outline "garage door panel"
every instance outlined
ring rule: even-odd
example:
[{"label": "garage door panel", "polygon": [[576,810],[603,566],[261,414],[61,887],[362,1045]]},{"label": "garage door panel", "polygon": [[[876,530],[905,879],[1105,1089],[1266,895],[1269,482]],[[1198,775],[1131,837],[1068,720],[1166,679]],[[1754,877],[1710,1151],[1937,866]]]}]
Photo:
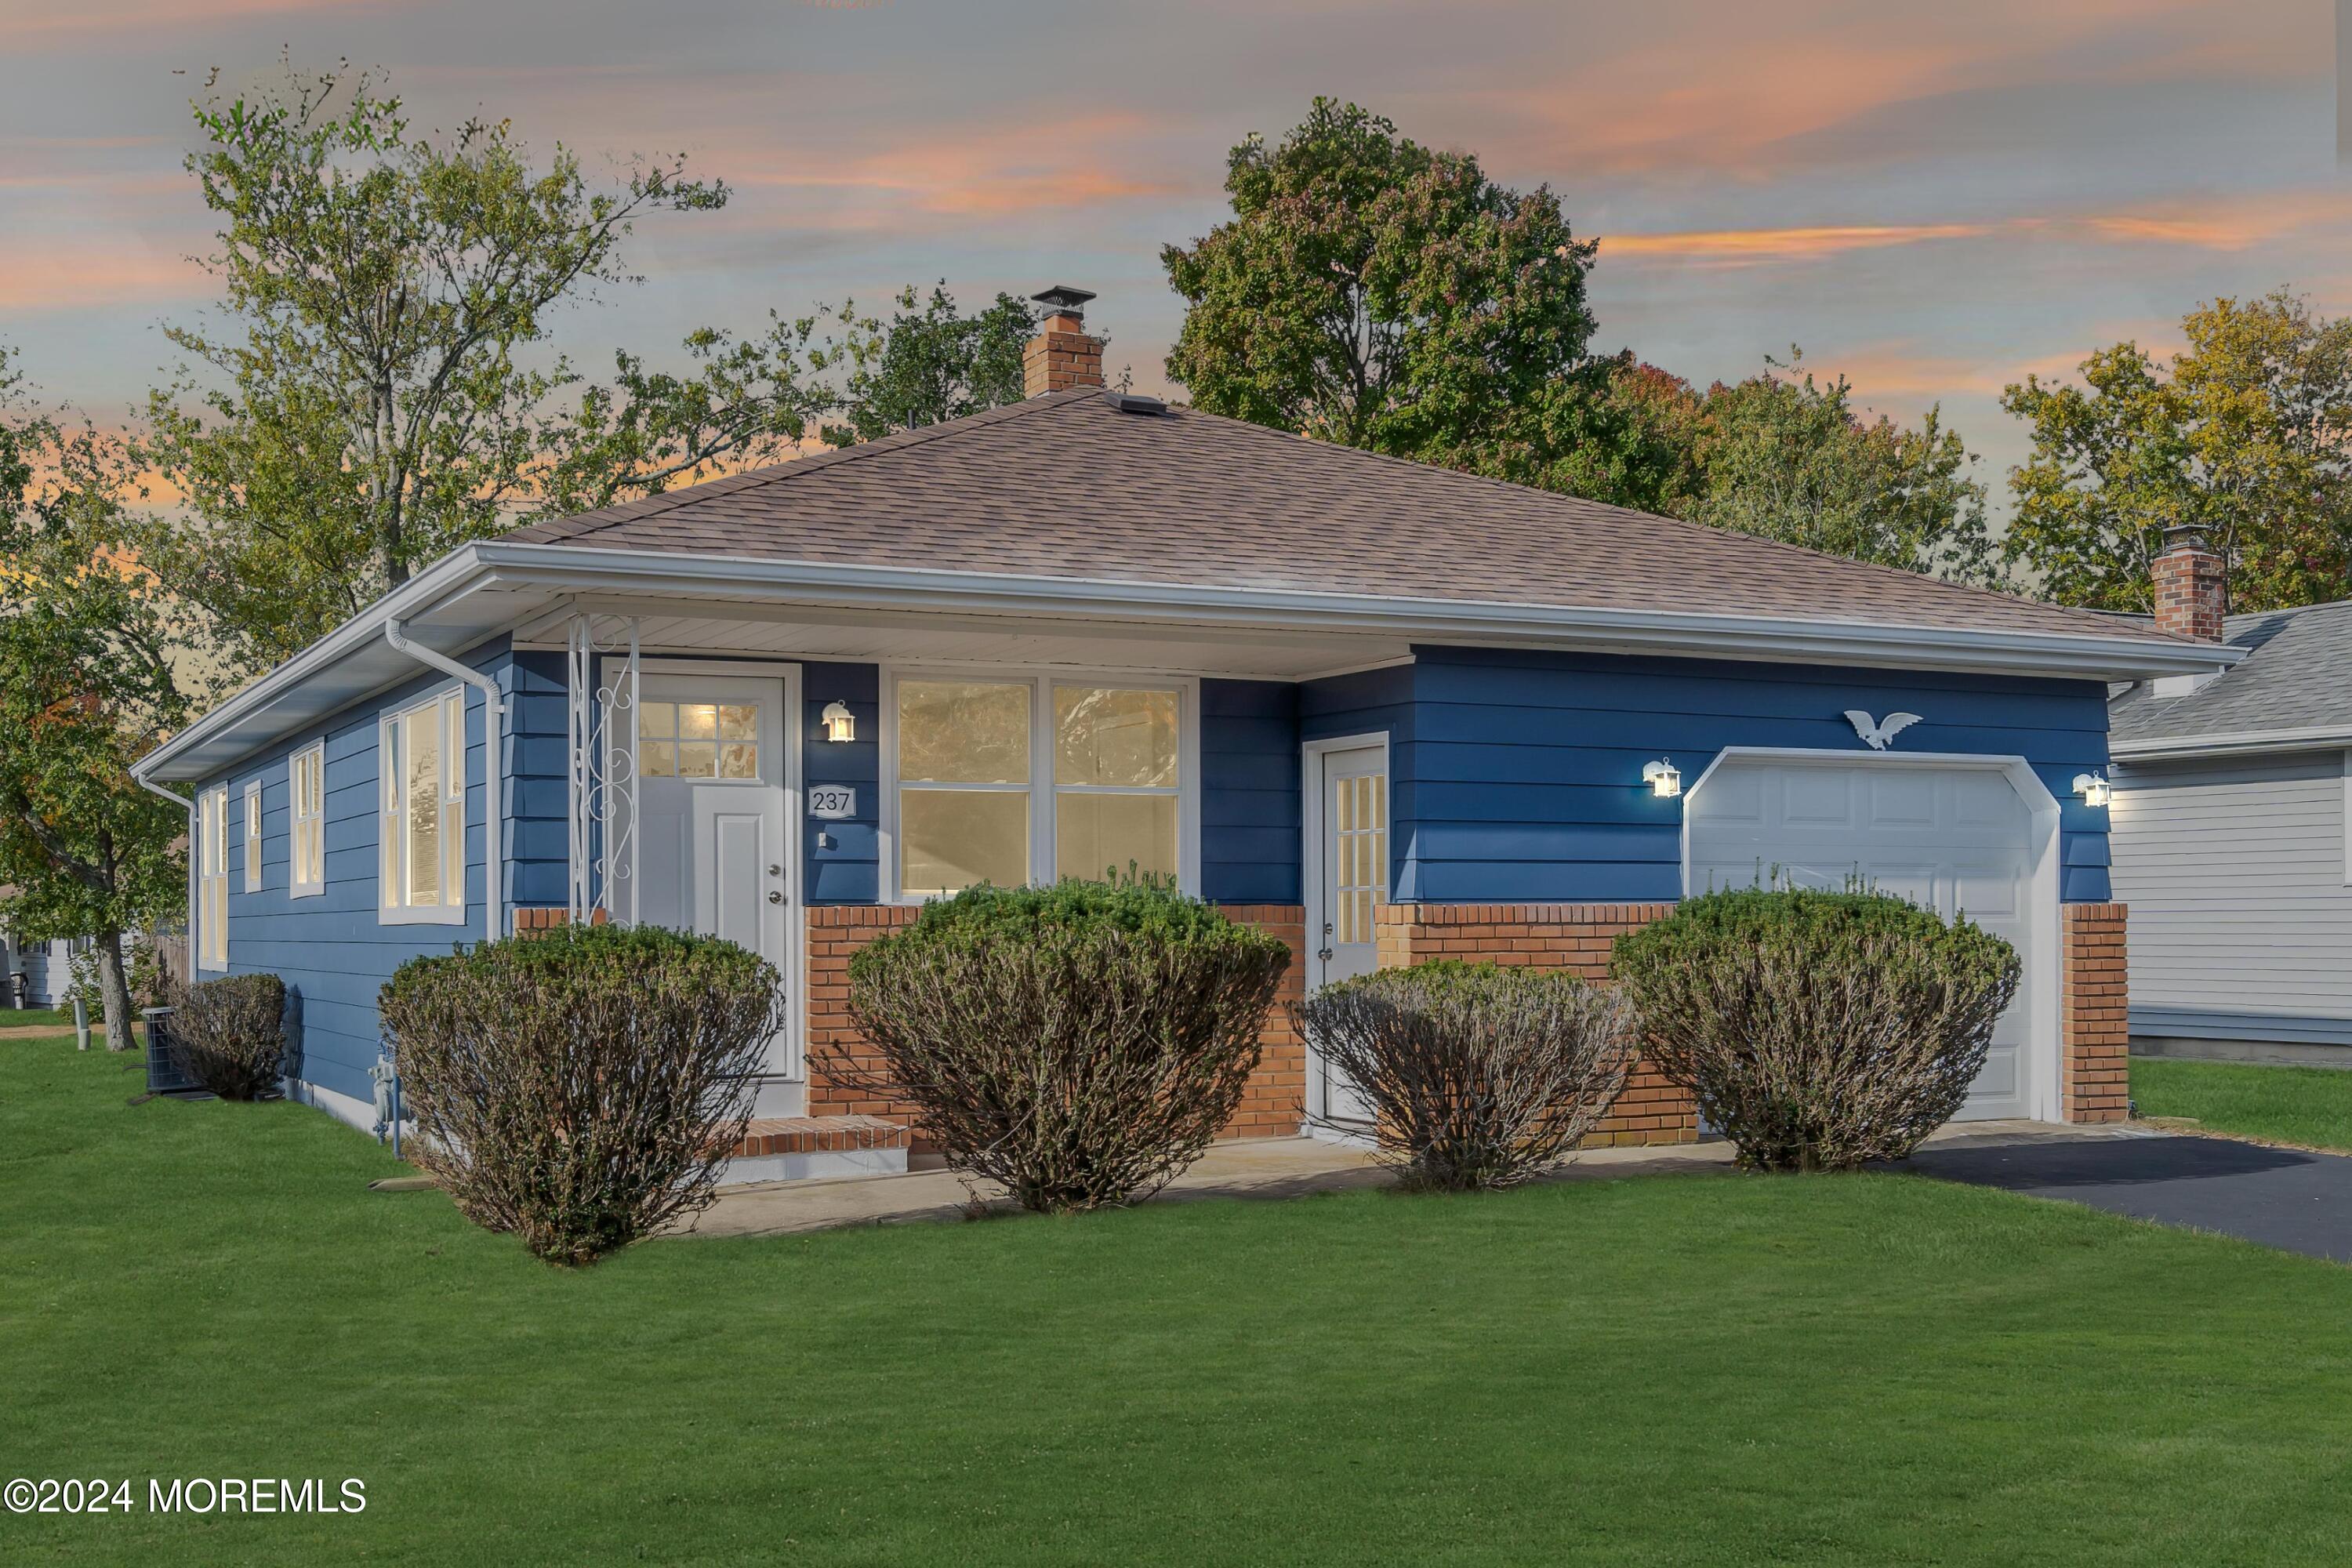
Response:
[{"label": "garage door panel", "polygon": [[1868,780],[1867,784],[1871,802],[1870,825],[1874,830],[1928,826],[1936,821],[1937,807],[1937,781],[1931,775],[1899,774]]},{"label": "garage door panel", "polygon": [[1830,772],[1815,775],[1800,773],[1784,773],[1780,781],[1783,798],[1781,820],[1790,826],[1815,828],[1850,828],[1854,826],[1856,792],[1852,776]]},{"label": "garage door panel", "polygon": [[[1840,891],[1857,875],[1880,889],[1951,918],[1960,912],[2023,950],[2032,940],[2032,814],[2004,773],[1988,769],[1728,758],[1686,803],[1688,886],[1695,890],[1746,888],[1772,880],[1775,872],[1797,887]],[[1961,1116],[1965,1119],[2024,1116],[2029,1107],[2027,1038],[2033,1004],[2021,985],[2018,1000],[1996,1026],[1988,1058]]]}]

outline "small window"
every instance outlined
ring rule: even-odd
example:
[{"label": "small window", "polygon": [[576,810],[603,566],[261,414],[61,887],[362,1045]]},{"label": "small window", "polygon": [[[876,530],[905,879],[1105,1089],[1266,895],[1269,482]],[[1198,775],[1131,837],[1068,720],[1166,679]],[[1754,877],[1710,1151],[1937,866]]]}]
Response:
[{"label": "small window", "polygon": [[1062,879],[1113,879],[1138,872],[1173,878],[1179,870],[1178,694],[1171,689],[1055,686],[1055,731],[1054,761],[1055,875]]},{"label": "small window", "polygon": [[323,743],[314,743],[293,754],[289,762],[289,789],[291,825],[289,858],[289,897],[316,895],[323,891]]},{"label": "small window", "polygon": [[215,970],[226,969],[227,961],[227,791],[225,785],[206,792],[199,798],[197,948],[199,967]]},{"label": "small window", "polygon": [[464,695],[457,688],[380,721],[380,842],[381,913],[383,921],[457,923],[464,920]]},{"label": "small window", "polygon": [[243,852],[244,889],[249,892],[258,890],[263,886],[262,786],[257,780],[246,784],[244,793]]}]

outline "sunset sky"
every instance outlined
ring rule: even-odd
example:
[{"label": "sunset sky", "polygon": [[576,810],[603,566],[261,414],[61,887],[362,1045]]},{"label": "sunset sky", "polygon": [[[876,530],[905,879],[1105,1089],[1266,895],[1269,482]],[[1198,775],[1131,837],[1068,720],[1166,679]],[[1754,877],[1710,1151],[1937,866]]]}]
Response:
[{"label": "sunset sky", "polygon": [[1939,400],[1997,488],[2022,443],[1994,399],[2025,372],[2065,373],[2091,345],[2126,336],[2168,347],[2180,312],[2204,298],[2294,284],[2329,314],[2352,310],[2352,186],[2335,157],[2333,8],[2318,0],[1808,4],[1704,0],[1566,4],[1559,0],[1160,0],[1160,4],[943,0],[0,0],[0,331],[45,392],[120,424],[170,356],[155,327],[203,310],[211,281],[184,258],[207,245],[207,218],[179,162],[191,135],[185,100],[209,66],[237,81],[270,73],[281,45],[300,63],[382,67],[428,127],[487,110],[543,149],[560,140],[595,156],[677,149],[737,191],[723,214],[657,217],[640,226],[630,258],[648,279],[563,323],[565,346],[599,366],[616,343],[676,361],[676,340],[698,322],[756,328],[767,313],[943,276],[965,298],[1065,281],[1099,292],[1089,318],[1150,391],[1181,314],[1156,254],[1218,220],[1225,149],[1253,129],[1278,136],[1320,91],[1371,105],[1420,140],[1473,150],[1507,184],[1553,185],[1578,231],[1602,242],[1593,283],[1600,337],[1696,381],[1743,375],[1799,342],[1809,364],[1850,374],[1864,402],[1908,421]]}]

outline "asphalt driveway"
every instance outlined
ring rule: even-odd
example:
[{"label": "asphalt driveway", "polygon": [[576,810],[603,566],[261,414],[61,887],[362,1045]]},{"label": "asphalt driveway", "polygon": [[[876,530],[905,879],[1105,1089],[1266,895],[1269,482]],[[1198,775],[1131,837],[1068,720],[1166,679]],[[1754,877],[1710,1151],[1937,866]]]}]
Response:
[{"label": "asphalt driveway", "polygon": [[2274,1148],[2221,1139],[2151,1132],[2146,1136],[2070,1139],[1958,1138],[1929,1145],[1898,1168],[1940,1178],[2078,1203],[2156,1222],[2234,1236],[2279,1248],[2340,1262],[2352,1262],[2352,1157]]}]

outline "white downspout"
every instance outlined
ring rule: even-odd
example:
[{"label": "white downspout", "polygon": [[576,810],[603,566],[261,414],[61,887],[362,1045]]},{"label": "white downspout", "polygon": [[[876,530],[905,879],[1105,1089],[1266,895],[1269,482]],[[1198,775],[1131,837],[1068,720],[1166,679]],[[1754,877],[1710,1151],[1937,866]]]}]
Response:
[{"label": "white downspout", "polygon": [[411,641],[405,635],[405,622],[393,618],[385,623],[385,639],[392,647],[477,689],[484,695],[486,744],[484,837],[486,861],[487,934],[492,941],[507,934],[508,920],[504,897],[499,829],[501,805],[499,784],[502,764],[503,715],[506,708],[495,679],[436,650]]},{"label": "white downspout", "polygon": [[134,783],[149,792],[181,805],[186,811],[188,845],[186,884],[186,906],[188,942],[186,979],[193,982],[198,972],[198,913],[197,858],[201,851],[199,840],[201,826],[196,802],[192,797],[183,796],[162,786],[141,775],[134,770],[131,774]]}]

